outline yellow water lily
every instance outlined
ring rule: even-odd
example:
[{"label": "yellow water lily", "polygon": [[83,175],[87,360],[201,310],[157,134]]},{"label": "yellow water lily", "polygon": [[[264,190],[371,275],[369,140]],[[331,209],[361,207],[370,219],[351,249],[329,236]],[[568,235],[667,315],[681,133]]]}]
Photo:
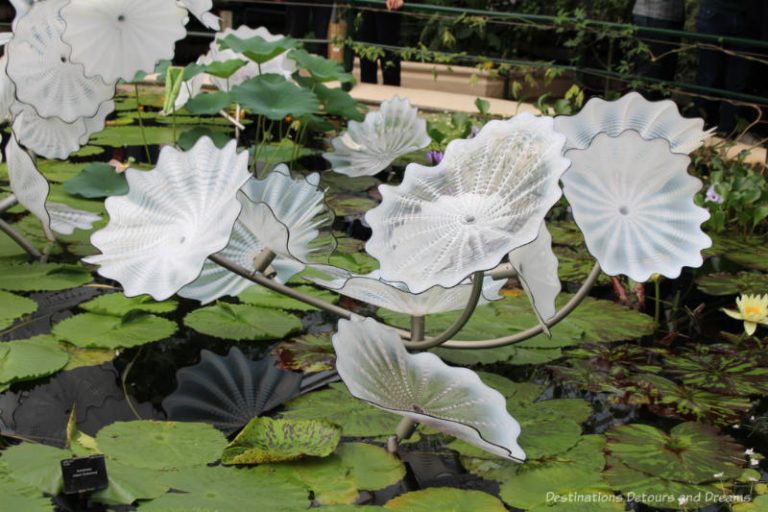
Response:
[{"label": "yellow water lily", "polygon": [[723,308],[722,311],[732,318],[739,320],[743,320],[745,332],[749,335],[754,334],[757,324],[768,325],[768,294],[761,295],[753,295],[745,294],[736,299],[737,311]]}]

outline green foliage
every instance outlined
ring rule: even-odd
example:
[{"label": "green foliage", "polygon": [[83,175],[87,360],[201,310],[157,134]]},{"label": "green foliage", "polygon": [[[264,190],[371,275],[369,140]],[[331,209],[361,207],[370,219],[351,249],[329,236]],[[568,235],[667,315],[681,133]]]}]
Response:
[{"label": "green foliage", "polygon": [[184,319],[185,325],[203,334],[223,339],[238,340],[252,340],[257,341],[279,339],[302,329],[302,322],[296,317],[282,311],[246,305],[219,302],[214,305],[198,309],[188,314]]},{"label": "green foliage", "polygon": [[0,330],[7,328],[15,322],[20,317],[37,311],[37,303],[30,299],[6,292],[0,290]]},{"label": "green foliage", "polygon": [[58,339],[83,348],[129,348],[164,339],[172,335],[177,329],[176,323],[141,311],[132,311],[124,315],[118,315],[87,313],[82,313],[66,319],[56,324],[52,330],[52,334]]},{"label": "green foliage", "polygon": [[229,48],[244,55],[251,60],[261,65],[283,53],[296,47],[297,43],[294,39],[288,38],[282,38],[270,42],[259,36],[255,36],[247,39],[241,39],[231,34],[220,40],[219,45],[222,49]]},{"label": "green foliage", "polygon": [[82,266],[62,264],[44,263],[23,264],[4,261],[0,261],[0,289],[15,291],[56,291],[81,286],[92,281],[92,277],[89,271]]},{"label": "green foliage", "polygon": [[107,315],[122,316],[133,311],[140,311],[148,313],[161,314],[173,312],[177,308],[178,304],[175,300],[168,300],[160,302],[156,301],[149,296],[145,295],[134,297],[128,297],[119,292],[102,295],[89,301],[80,304],[79,307],[84,310],[93,313]]},{"label": "green foliage", "polygon": [[330,370],[334,370],[335,353],[329,336],[315,336],[307,335],[295,339],[284,341],[275,346],[272,351],[278,361],[278,365],[282,368],[289,370],[311,373]]},{"label": "green foliage", "polygon": [[315,82],[322,83],[333,81],[339,81],[343,83],[347,83],[353,80],[352,74],[345,72],[342,66],[337,62],[323,57],[310,54],[302,49],[293,49],[288,53],[288,57],[296,62],[299,68],[306,70]]},{"label": "green foliage", "polygon": [[383,506],[388,510],[399,512],[432,512],[436,510],[443,512],[460,512],[474,510],[488,512],[503,512],[507,510],[501,501],[493,496],[480,491],[449,488],[431,488],[407,493],[390,500]]},{"label": "green foliage", "polygon": [[453,140],[466,138],[470,135],[473,125],[472,119],[469,115],[459,112],[454,112],[449,115],[434,116],[428,119],[427,126],[427,132],[436,144],[441,148],[445,148],[446,145]]},{"label": "green foliage", "polygon": [[[244,303],[263,308],[273,308],[294,311],[300,311],[304,312],[317,310],[318,309],[305,303],[278,293],[261,286],[252,286],[241,293],[238,297]],[[334,304],[338,302],[339,298],[336,294],[307,285],[296,286],[296,290],[308,295],[315,297]]]},{"label": "green foliage", "polygon": [[[317,112],[319,108],[319,102],[317,97],[311,90],[302,88],[290,82],[281,75],[271,74],[257,76],[246,81],[231,91],[231,98],[246,108],[250,109],[253,113],[274,121],[279,121],[290,115],[295,118],[299,118]],[[212,93],[216,95],[223,93]]]},{"label": "green foliage", "polygon": [[720,296],[725,295],[748,294],[762,294],[768,292],[768,274],[753,272],[740,272],[736,274],[722,273],[709,274],[696,279],[696,283],[699,290],[709,295],[713,295]]},{"label": "green foliage", "polygon": [[21,381],[32,380],[52,374],[64,368],[69,360],[69,354],[56,341],[49,336],[42,335],[28,339],[11,341],[0,344],[0,391],[8,388],[12,383]]},{"label": "green foliage", "polygon": [[128,191],[128,185],[124,175],[117,172],[113,166],[105,163],[92,163],[83,168],[79,175],[69,180],[64,184],[64,188],[68,193],[72,195],[90,199],[97,198],[101,198],[126,194]]}]

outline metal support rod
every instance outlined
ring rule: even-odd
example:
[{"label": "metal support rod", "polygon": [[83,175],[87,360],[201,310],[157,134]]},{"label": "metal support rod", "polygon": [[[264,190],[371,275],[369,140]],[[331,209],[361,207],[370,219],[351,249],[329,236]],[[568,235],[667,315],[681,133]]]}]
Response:
[{"label": "metal support rod", "polygon": [[12,194],[0,201],[0,213],[5,211],[18,204],[18,200],[14,194]]},{"label": "metal support rod", "polygon": [[7,223],[0,218],[0,230],[7,234],[10,238],[32,257],[38,260],[42,259],[42,254],[22,235]]},{"label": "metal support rod", "polygon": [[[510,336],[480,341],[461,341],[453,340],[446,342],[441,346],[445,348],[466,349],[483,349],[500,347],[522,342],[535,336],[543,332],[543,327],[540,323],[539,325]],[[599,277],[601,270],[599,264],[596,263],[586,280],[577,292],[562,309],[561,309],[550,319],[546,321],[547,327],[552,327],[566,317],[588,296],[589,292]]]},{"label": "metal support rod", "polygon": [[238,120],[233,117],[223,110],[222,109],[219,113],[219,114],[226,119],[236,127],[237,129],[241,130],[245,130],[245,126]]},{"label": "metal support rod", "polygon": [[411,336],[410,338],[412,342],[423,341],[425,336],[425,316],[411,316]]},{"label": "metal support rod", "polygon": [[[395,435],[389,437],[387,441],[387,450],[391,453],[396,453],[399,443],[404,440],[410,439],[418,426],[417,422],[408,417],[403,417],[396,428]],[[425,333],[425,316],[411,316],[411,341],[416,342],[423,341]]]},{"label": "metal support rod", "polygon": [[264,273],[270,265],[277,255],[269,249],[264,249],[258,254],[254,257],[253,262],[254,273]]}]

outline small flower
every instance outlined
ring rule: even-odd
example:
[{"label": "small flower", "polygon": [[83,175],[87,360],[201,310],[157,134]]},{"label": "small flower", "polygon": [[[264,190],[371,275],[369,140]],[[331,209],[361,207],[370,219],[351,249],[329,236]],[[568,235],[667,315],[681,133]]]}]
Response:
[{"label": "small flower", "polygon": [[432,166],[439,164],[442,160],[444,155],[442,151],[433,150],[426,153],[426,157],[428,164]]},{"label": "small flower", "polygon": [[712,477],[720,479],[721,478],[725,475],[724,474],[723,472],[720,472],[712,475],[714,476]]},{"label": "small flower", "polygon": [[710,185],[706,192],[705,199],[706,202],[714,202],[718,204],[723,204],[723,198],[717,193],[715,189],[715,185]]},{"label": "small flower", "polygon": [[745,332],[749,335],[753,335],[756,329],[757,324],[768,325],[768,294],[761,295],[755,295],[743,294],[735,301],[739,311],[723,308],[722,311],[732,318],[739,320],[743,320]]},{"label": "small flower", "polygon": [[130,167],[130,163],[124,163],[116,159],[112,159],[107,163],[114,168],[117,173],[122,173],[125,171]]}]

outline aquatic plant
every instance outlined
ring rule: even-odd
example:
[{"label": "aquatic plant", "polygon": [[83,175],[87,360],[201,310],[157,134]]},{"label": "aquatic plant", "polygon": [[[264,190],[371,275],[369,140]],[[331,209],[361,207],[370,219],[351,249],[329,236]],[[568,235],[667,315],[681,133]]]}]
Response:
[{"label": "aquatic plant", "polygon": [[736,303],[738,310],[724,309],[722,311],[732,318],[743,321],[746,334],[752,336],[755,332],[758,324],[768,325],[768,294],[761,295],[753,295],[745,294],[736,299]]}]

